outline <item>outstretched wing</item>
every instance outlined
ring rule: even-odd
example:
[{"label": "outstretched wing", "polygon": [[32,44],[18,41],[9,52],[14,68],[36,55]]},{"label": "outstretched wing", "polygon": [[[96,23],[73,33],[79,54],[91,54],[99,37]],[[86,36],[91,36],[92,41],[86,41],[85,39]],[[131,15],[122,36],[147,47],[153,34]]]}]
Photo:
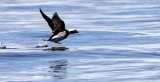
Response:
[{"label": "outstretched wing", "polygon": [[42,12],[41,8],[40,7],[40,12],[44,19],[45,19],[52,30],[54,29],[54,26],[51,19]]},{"label": "outstretched wing", "polygon": [[63,20],[61,20],[57,13],[58,12],[55,12],[52,18],[52,22],[54,26],[53,33],[57,34],[58,33],[64,31],[65,31],[65,24]]}]

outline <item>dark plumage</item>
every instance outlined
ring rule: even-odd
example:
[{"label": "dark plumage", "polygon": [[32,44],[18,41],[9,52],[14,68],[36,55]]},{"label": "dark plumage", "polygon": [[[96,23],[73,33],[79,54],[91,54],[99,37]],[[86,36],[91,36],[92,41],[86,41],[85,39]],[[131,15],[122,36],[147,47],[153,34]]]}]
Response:
[{"label": "dark plumage", "polygon": [[65,29],[65,24],[63,20],[61,20],[56,11],[55,14],[54,12],[52,19],[51,19],[43,13],[41,9],[40,8],[40,12],[44,19],[45,19],[52,30],[52,34],[53,32],[52,36],[46,41],[51,41],[57,43],[62,40],[66,38],[67,38],[70,33],[69,31]]}]

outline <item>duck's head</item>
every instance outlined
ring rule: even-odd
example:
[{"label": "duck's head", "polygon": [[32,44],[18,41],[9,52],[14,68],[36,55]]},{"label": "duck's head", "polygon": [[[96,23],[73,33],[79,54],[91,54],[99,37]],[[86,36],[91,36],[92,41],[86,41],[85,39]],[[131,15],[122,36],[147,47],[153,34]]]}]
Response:
[{"label": "duck's head", "polygon": [[72,30],[69,31],[70,34],[79,33],[76,29],[74,29]]}]

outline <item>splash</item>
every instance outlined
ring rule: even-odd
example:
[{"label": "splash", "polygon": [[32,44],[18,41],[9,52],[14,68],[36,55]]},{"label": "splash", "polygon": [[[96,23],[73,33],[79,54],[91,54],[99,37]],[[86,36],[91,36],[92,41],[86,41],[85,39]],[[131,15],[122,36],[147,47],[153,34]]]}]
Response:
[{"label": "splash", "polygon": [[6,46],[2,44],[4,43],[1,42],[0,49],[6,49]]},{"label": "splash", "polygon": [[48,41],[42,41],[44,42],[39,42],[37,47],[36,48],[48,47],[47,42]]}]

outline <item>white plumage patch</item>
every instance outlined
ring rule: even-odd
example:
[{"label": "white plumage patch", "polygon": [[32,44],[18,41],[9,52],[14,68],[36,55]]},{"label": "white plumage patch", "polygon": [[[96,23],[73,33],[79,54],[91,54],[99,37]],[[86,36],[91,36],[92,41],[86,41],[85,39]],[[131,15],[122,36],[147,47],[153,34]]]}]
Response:
[{"label": "white plumage patch", "polygon": [[52,40],[56,42],[60,41],[64,39],[66,34],[66,31],[64,31],[57,34],[57,35],[51,38]]}]

